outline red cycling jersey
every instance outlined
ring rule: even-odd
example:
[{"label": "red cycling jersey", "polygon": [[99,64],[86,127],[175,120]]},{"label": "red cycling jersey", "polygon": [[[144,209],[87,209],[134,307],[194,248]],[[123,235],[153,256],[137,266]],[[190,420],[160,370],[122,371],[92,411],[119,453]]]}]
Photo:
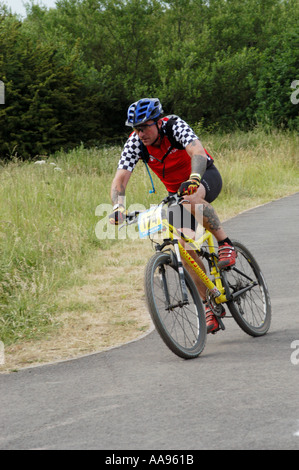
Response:
[{"label": "red cycling jersey", "polygon": [[188,180],[191,172],[191,159],[186,150],[182,150],[173,148],[162,164],[162,159],[172,145],[165,135],[159,148],[152,146],[147,146],[147,148],[149,155],[148,165],[163,183],[169,192],[177,192],[182,182]]},{"label": "red cycling jersey", "polygon": [[[187,145],[199,138],[197,136],[187,123],[178,117],[174,122],[171,130],[175,141],[184,148],[184,149],[173,148],[162,162],[162,160],[171,148],[171,142],[165,134],[162,140],[160,147],[148,146],[146,147],[149,154],[148,165],[163,183],[169,192],[177,192],[182,182],[188,180],[191,172],[191,158],[185,149]],[[138,136],[133,132],[130,136],[124,147],[118,167],[118,169],[126,169],[132,172],[138,160],[142,158],[142,145]],[[207,157],[207,168],[213,164],[213,159],[205,149]],[[164,129],[169,118],[164,117],[162,127]]]}]

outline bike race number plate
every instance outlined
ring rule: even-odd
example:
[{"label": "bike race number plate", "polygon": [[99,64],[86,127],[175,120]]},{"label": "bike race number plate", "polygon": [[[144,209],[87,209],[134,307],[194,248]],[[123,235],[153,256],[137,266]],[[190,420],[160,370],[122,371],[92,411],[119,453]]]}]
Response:
[{"label": "bike race number plate", "polygon": [[162,206],[155,206],[142,213],[138,217],[138,224],[139,234],[140,238],[145,238],[151,235],[151,234],[160,232],[163,230],[162,213]]}]

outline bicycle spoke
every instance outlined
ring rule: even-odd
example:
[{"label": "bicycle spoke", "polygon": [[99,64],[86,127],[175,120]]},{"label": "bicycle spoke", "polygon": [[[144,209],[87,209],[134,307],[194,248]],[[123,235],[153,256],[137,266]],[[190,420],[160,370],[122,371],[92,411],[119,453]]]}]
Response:
[{"label": "bicycle spoke", "polygon": [[[172,268],[163,266],[163,270],[156,274],[154,281],[154,287],[156,302],[161,305],[164,305],[164,309],[160,311],[160,315],[163,322],[167,327],[168,332],[175,341],[187,348],[193,347],[197,340],[199,333],[198,313],[192,299],[188,295],[189,305],[182,305],[182,295],[178,277],[176,272]],[[168,296],[171,291],[170,299],[166,299],[167,296],[164,288],[167,288]]]},{"label": "bicycle spoke", "polygon": [[[194,324],[190,321],[189,317],[179,311],[176,311],[174,315],[174,319],[172,331],[171,329],[170,333],[173,334],[174,330],[177,335],[176,324],[178,324],[184,334],[185,339],[189,339],[189,344],[193,345],[198,335],[198,326]],[[190,332],[190,336],[186,330],[186,326],[184,325],[184,321],[186,322],[189,327]],[[185,345],[187,348],[187,343],[185,340]],[[192,338],[191,340],[191,333],[193,333]]]},{"label": "bicycle spoke", "polygon": [[238,242],[235,242],[238,255],[235,266],[224,275],[231,295],[231,301],[227,302],[233,316],[239,325],[245,332],[254,336],[259,336],[266,333],[270,327],[271,307],[267,287],[258,265],[253,257],[246,248]]}]

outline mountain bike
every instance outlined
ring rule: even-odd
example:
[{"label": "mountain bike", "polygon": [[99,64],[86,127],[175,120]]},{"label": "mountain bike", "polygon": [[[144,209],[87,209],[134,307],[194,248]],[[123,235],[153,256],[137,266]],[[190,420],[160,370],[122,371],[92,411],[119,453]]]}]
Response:
[{"label": "mountain bike", "polygon": [[[271,321],[271,302],[265,279],[257,262],[248,249],[240,242],[233,240],[237,256],[236,263],[233,267],[223,270],[218,269],[218,259],[212,234],[206,229],[197,241],[185,234],[183,230],[175,226],[169,216],[171,207],[182,205],[182,199],[177,194],[165,198],[158,204],[145,211],[135,211],[126,215],[126,225],[138,223],[139,234],[141,238],[149,237],[154,243],[156,252],[149,260],[146,266],[144,284],[147,306],[154,324],[162,339],[172,352],[185,359],[197,358],[205,348],[207,335],[205,309],[195,284],[189,272],[184,268],[182,260],[186,262],[206,286],[206,301],[219,322],[220,329],[225,330],[224,321],[228,318],[233,318],[244,332],[255,337],[265,335],[269,329]],[[190,255],[190,250],[195,251],[207,264],[208,276]],[[232,316],[222,316],[223,306],[227,306]],[[157,240],[157,233],[162,240]]]}]

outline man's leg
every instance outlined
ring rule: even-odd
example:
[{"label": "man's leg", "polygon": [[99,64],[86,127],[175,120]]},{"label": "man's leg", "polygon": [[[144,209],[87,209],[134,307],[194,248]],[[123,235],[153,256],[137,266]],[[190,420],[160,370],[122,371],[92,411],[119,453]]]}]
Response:
[{"label": "man's leg", "polygon": [[[206,317],[207,333],[216,333],[220,328],[218,320],[211,309],[208,303],[207,305],[207,300],[206,296],[207,288],[201,280],[193,270],[184,259],[182,259],[183,267],[188,271],[192,278],[197,288],[201,298],[204,304]],[[180,240],[180,244],[181,243],[203,271],[206,273],[205,267],[201,259],[194,250],[188,250],[188,247],[183,240]],[[186,233],[186,229],[183,229],[184,233],[191,238],[192,234]],[[222,312],[221,316],[225,316],[225,310],[222,306]]]},{"label": "man's leg", "polygon": [[[219,258],[218,267],[225,267],[235,264],[235,255],[236,255],[231,242],[228,237],[221,224],[218,216],[212,205],[205,200],[206,191],[203,185],[200,185],[198,191],[193,195],[185,198],[190,204],[183,205],[198,219],[202,221],[202,225],[213,234],[217,241],[219,246],[218,252]],[[184,262],[184,266],[191,275],[198,289],[200,295],[205,305],[207,330],[208,333],[216,333],[220,328],[219,323],[210,306],[206,302],[206,287],[190,267]],[[206,272],[204,265],[198,255],[192,250],[190,254],[204,271]],[[222,306],[222,312],[221,316],[225,316],[225,310]]]},{"label": "man's leg", "polygon": [[[201,298],[205,303],[206,299],[206,287],[199,277],[183,258],[182,261],[184,268],[188,271],[192,278],[199,292]],[[203,271],[206,273],[206,269],[201,259],[194,250],[188,250],[188,247],[183,240],[180,240],[180,242],[185,249],[187,250],[190,255]],[[186,231],[184,228],[183,232],[187,235]]]},{"label": "man's leg", "polygon": [[185,196],[186,201],[190,203],[185,205],[186,209],[190,210],[196,219],[201,220],[204,227],[212,233],[218,242],[219,248],[218,252],[219,258],[218,267],[223,268],[234,265],[236,256],[232,243],[228,237],[222,226],[219,218],[215,210],[211,204],[204,199],[206,195],[206,188],[201,184],[197,192],[190,196]]}]

